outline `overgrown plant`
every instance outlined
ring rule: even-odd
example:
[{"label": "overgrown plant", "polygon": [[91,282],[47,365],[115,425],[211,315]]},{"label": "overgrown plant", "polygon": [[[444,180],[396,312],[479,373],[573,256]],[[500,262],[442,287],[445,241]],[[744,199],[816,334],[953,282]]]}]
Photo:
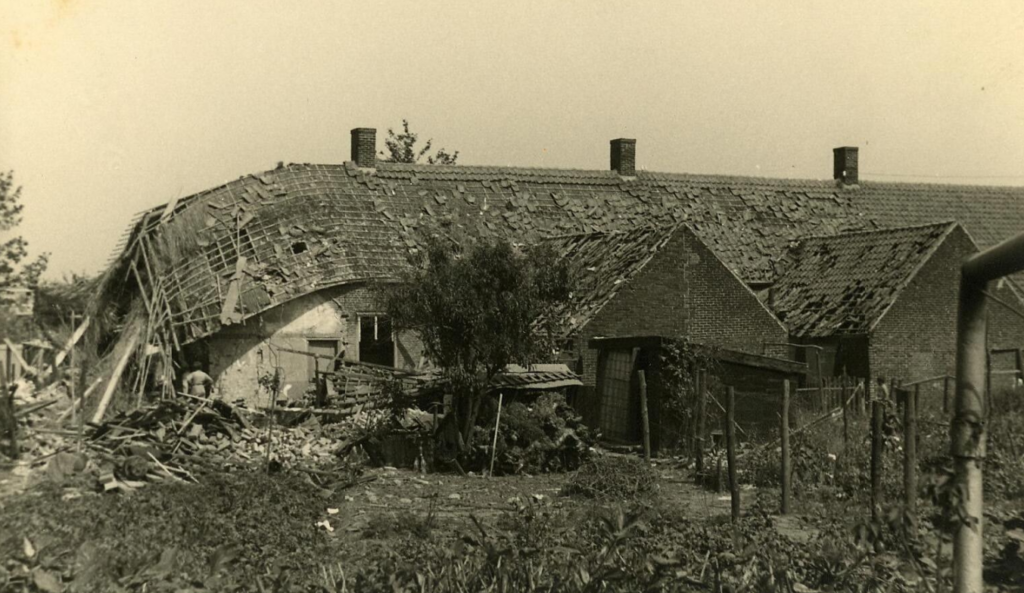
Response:
[{"label": "overgrown plant", "polygon": [[420,135],[411,131],[409,122],[403,118],[401,132],[397,133],[392,129],[388,128],[388,135],[385,141],[386,151],[380,151],[387,162],[408,163],[418,163],[425,155],[429,165],[455,165],[460,151],[449,152],[442,148],[432,155],[427,154],[431,150],[433,139],[428,139],[421,148],[416,146]]},{"label": "overgrown plant", "polygon": [[[716,361],[714,348],[695,343],[686,338],[680,338],[667,343],[662,350],[662,375],[664,382],[662,406],[662,413],[671,418],[676,431],[675,442],[668,443],[670,448],[688,450],[692,444],[685,436],[695,434],[697,423],[697,377],[700,372],[704,372],[709,378],[708,390],[714,391],[718,381],[715,375],[719,369]],[[704,413],[708,414],[712,411],[706,405]]]},{"label": "overgrown plant", "polygon": [[410,271],[398,283],[379,286],[382,306],[397,330],[412,330],[421,338],[426,356],[439,367],[454,396],[456,418],[464,444],[468,444],[484,393],[495,375],[512,363],[525,365],[550,359],[553,348],[548,333],[537,327],[538,319],[552,319],[550,312],[570,299],[571,285],[569,269],[548,247],[517,249],[506,241],[482,242],[467,249],[432,237],[423,251],[414,255]]}]

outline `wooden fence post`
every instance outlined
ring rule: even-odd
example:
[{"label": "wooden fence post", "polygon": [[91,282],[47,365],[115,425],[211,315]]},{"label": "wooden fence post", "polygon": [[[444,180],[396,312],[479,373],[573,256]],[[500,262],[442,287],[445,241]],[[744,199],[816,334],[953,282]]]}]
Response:
[{"label": "wooden fence post", "polygon": [[707,396],[706,392],[707,386],[706,371],[700,370],[697,375],[697,394],[695,438],[696,447],[695,456],[695,480],[697,484],[701,484],[703,480],[706,469],[704,465],[704,454],[706,430],[706,400]]},{"label": "wooden fence post", "polygon": [[645,462],[650,463],[651,457],[651,447],[650,430],[648,410],[647,387],[644,370],[638,370],[638,375],[640,395],[642,430],[644,453]]},{"label": "wooden fence post", "polygon": [[841,377],[841,401],[842,409],[843,431],[843,437],[844,451],[848,447],[849,435],[849,414],[847,398],[847,394],[848,380],[846,376]]},{"label": "wooden fence post", "polygon": [[731,514],[733,523],[738,522],[740,515],[740,493],[737,475],[736,458],[735,406],[735,391],[733,387],[727,387],[726,432],[729,487],[731,496]]},{"label": "wooden fence post", "polygon": [[781,428],[781,514],[785,515],[790,512],[791,472],[790,459],[790,438],[789,419],[790,397],[790,384],[788,379],[783,381]]},{"label": "wooden fence post", "polygon": [[824,381],[822,369],[822,363],[821,358],[822,354],[822,350],[815,350],[816,356],[815,354],[818,379],[818,403],[819,409],[823,409],[826,405],[824,398]]},{"label": "wooden fence post", "polygon": [[[501,413],[503,405],[503,392],[499,391],[499,399],[496,417],[495,430],[492,446],[490,465],[488,474],[488,478],[493,478],[493,472],[496,456],[496,447],[499,434]],[[643,371],[640,371],[642,376]],[[417,459],[417,464],[420,462]]]},{"label": "wooden fence post", "polygon": [[943,412],[948,414],[949,408],[950,393],[949,384],[949,378],[947,375],[943,380]]},{"label": "wooden fence post", "polygon": [[908,520],[907,529],[907,536],[914,541],[917,537],[917,513],[916,509],[917,485],[917,396],[919,385],[915,385],[914,393],[904,392],[904,416],[903,420],[904,428],[904,503],[905,513]]},{"label": "wooden fence post", "polygon": [[15,415],[15,408],[14,397],[15,389],[13,385],[9,385],[7,378],[7,369],[0,369],[0,436],[2,436],[4,428],[7,428],[9,443],[8,456],[13,460],[19,459],[19,448],[17,438],[17,419]]},{"label": "wooden fence post", "polygon": [[874,523],[879,519],[881,496],[882,453],[883,405],[881,399],[883,389],[878,389],[876,394],[870,399],[871,411],[871,465],[870,470],[871,476],[871,515]]},{"label": "wooden fence post", "polygon": [[985,364],[985,389],[986,397],[984,401],[984,416],[987,420],[990,416],[994,401],[993,393],[991,388],[992,376],[992,357],[986,341]]}]

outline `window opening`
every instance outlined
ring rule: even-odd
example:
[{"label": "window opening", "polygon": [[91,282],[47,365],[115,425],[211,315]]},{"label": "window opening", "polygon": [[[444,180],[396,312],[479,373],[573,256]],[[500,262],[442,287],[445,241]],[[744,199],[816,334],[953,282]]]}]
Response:
[{"label": "window opening", "polygon": [[391,320],[385,316],[375,315],[359,316],[360,329],[359,356],[360,361],[392,367],[395,365],[395,351]]}]

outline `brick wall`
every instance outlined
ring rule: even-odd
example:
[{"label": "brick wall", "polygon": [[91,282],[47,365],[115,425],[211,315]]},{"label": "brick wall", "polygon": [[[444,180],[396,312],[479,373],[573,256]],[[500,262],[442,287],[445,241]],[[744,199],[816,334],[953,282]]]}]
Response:
[{"label": "brick wall", "polygon": [[661,251],[583,329],[577,342],[578,353],[582,358],[582,374],[585,385],[596,385],[596,351],[587,348],[587,341],[594,336],[618,337],[623,336],[658,335],[669,337],[687,337],[698,342],[760,355],[763,341],[786,341],[787,334],[784,328],[745,285],[735,276],[687,228],[679,228]]},{"label": "brick wall", "polygon": [[[873,376],[895,377],[908,382],[942,374],[955,374],[957,308],[961,266],[964,259],[977,251],[964,231],[957,227],[922,268],[881,320],[870,337],[871,372]],[[989,344],[991,348],[1024,347],[1024,321],[990,300],[988,307]],[[992,290],[997,297],[1023,310],[1024,306],[1007,287],[993,283]],[[940,396],[942,387],[940,383],[924,388],[930,398]]]},{"label": "brick wall", "polygon": [[964,258],[975,250],[964,232],[958,228],[953,231],[919,271],[881,319],[870,336],[870,371],[873,377],[897,378],[912,381],[946,373],[954,375],[955,365],[956,321],[959,283],[959,269]]}]

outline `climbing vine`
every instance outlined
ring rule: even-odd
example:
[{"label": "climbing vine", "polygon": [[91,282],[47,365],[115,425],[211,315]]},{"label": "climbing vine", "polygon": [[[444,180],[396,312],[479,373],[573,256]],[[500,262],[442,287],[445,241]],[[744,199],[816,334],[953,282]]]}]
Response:
[{"label": "climbing vine", "polygon": [[[714,393],[718,391],[720,384],[717,378],[719,367],[716,358],[716,348],[695,343],[685,338],[680,338],[664,345],[661,352],[662,374],[665,388],[663,393],[662,413],[672,420],[665,425],[675,428],[674,434],[664,434],[664,446],[682,452],[689,452],[691,441],[690,437],[694,432],[697,420],[697,379],[699,371],[705,371],[708,378],[707,389]],[[714,412],[706,405],[705,414],[709,416]]]}]

